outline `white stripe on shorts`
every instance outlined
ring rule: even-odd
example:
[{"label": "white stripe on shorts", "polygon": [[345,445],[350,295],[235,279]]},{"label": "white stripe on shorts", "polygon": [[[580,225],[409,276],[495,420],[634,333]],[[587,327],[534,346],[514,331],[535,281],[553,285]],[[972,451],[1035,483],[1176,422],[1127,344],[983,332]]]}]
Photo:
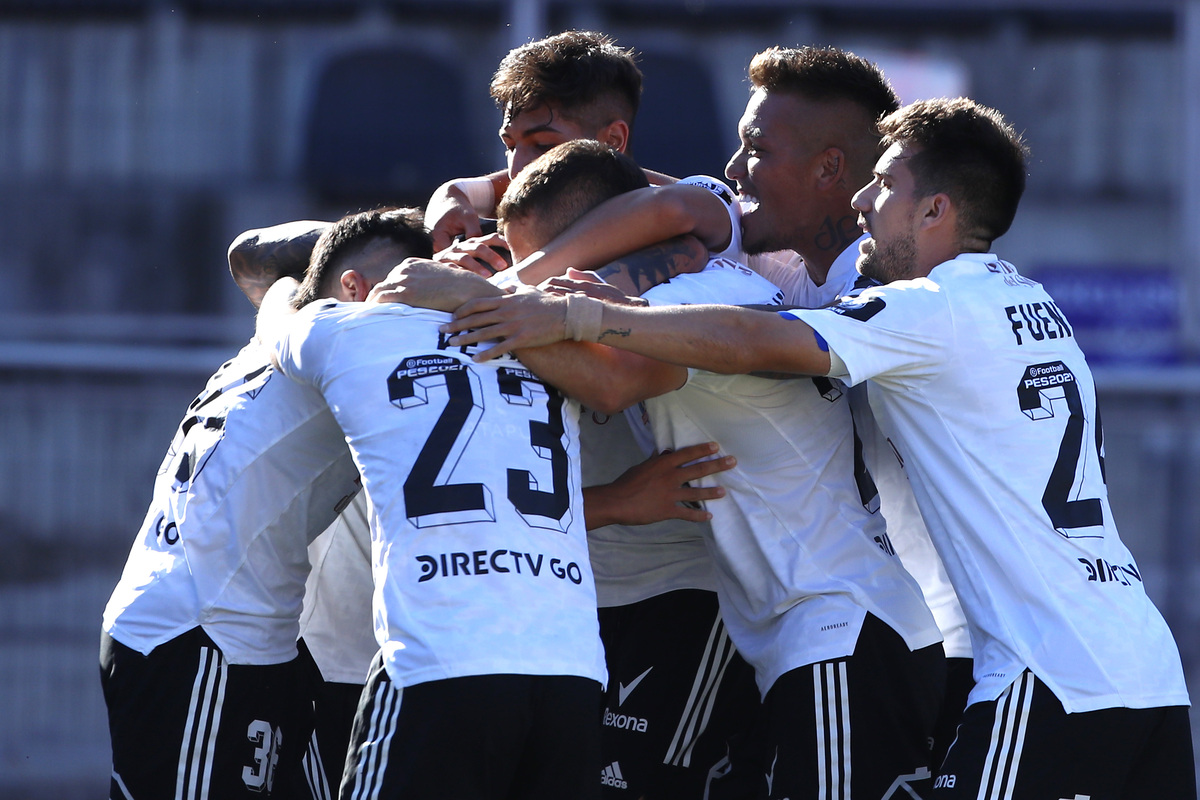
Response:
[{"label": "white stripe on shorts", "polygon": [[352,800],[377,800],[380,796],[388,764],[388,758],[392,739],[396,731],[403,690],[395,687],[390,680],[383,679],[375,687],[371,707],[371,719],[364,741],[351,741],[351,747],[355,749],[356,773]]},{"label": "white stripe on shorts", "polygon": [[844,660],[813,665],[815,718],[817,742],[818,782],[818,800],[849,800],[851,781],[851,739],[847,677],[847,666]]},{"label": "white stripe on shorts", "polygon": [[992,735],[977,796],[978,800],[1008,800],[1012,798],[1028,723],[1029,712],[1034,688],[1034,675],[1027,670],[997,698]]},{"label": "white stripe on shorts", "polygon": [[689,767],[695,745],[707,727],[726,669],[734,656],[735,651],[722,620],[718,616],[714,623],[692,685],[691,693],[681,714],[680,721],[671,743],[662,762],[675,766]]},{"label": "white stripe on shorts", "polygon": [[302,766],[308,786],[314,800],[333,800],[332,791],[326,776],[320,751],[316,732],[314,731],[302,760]]},{"label": "white stripe on shorts", "polygon": [[194,680],[178,764],[175,800],[208,800],[211,781],[212,765],[228,678],[228,668],[219,649],[201,646],[197,672]]}]

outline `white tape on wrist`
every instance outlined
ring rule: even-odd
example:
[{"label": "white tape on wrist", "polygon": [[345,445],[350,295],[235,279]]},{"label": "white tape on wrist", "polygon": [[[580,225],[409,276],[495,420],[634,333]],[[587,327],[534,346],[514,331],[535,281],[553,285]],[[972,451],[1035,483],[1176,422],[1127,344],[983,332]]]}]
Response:
[{"label": "white tape on wrist", "polygon": [[579,293],[567,294],[567,305],[564,323],[566,338],[576,341],[595,342],[599,340],[602,322],[604,303]]}]

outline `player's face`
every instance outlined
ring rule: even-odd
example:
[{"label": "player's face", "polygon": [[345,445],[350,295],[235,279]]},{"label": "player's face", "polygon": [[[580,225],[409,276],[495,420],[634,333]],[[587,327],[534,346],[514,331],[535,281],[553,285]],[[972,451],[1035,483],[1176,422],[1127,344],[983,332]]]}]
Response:
[{"label": "player's face", "polygon": [[513,114],[506,110],[503,126],[498,133],[506,149],[509,179],[514,178],[532,161],[558,144],[577,139],[594,137],[593,133],[585,130],[580,124],[564,117],[555,105],[544,104]]},{"label": "player's face", "polygon": [[852,205],[859,213],[859,226],[872,236],[861,244],[857,266],[859,273],[884,283],[918,277],[917,221],[917,202],[914,178],[906,163],[912,152],[899,144],[893,144],[878,161],[872,182],[863,187],[853,198]]},{"label": "player's face", "polygon": [[755,90],[739,123],[740,146],[727,165],[725,173],[727,178],[736,183],[742,205],[743,248],[750,254],[786,249],[802,249],[811,232],[824,221],[811,219],[815,208],[811,181],[814,159],[819,153],[820,146],[814,147],[813,115],[823,112],[812,103],[794,94],[767,91],[760,88]]}]

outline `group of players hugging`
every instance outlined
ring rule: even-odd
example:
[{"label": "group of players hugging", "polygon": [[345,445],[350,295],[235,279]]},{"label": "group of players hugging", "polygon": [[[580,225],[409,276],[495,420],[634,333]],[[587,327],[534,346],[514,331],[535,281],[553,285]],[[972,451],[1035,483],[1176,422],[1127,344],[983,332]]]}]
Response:
[{"label": "group of players hugging", "polygon": [[256,335],[189,404],[156,478],[152,502],[104,614],[100,664],[112,742],[111,800],[234,798],[807,799],[1195,800],[1188,693],[1177,647],[1111,517],[1094,383],[1069,321],[1042,287],[990,251],[1012,222],[1026,182],[1027,146],[999,112],[962,97],[901,104],[878,66],[836,47],[766,48],[750,61],[750,95],[725,176],[678,179],[641,168],[628,155],[643,79],[633,53],[602,34],[572,30],[512,49],[492,80],[508,170],[446,182],[423,210],[397,207],[246,231],[229,247],[231,273],[258,310]]}]

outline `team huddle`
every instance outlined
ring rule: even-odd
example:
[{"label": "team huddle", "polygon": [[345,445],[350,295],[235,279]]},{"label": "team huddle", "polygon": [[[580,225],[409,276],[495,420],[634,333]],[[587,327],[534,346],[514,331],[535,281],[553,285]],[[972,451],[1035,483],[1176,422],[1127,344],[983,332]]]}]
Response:
[{"label": "team huddle", "polygon": [[962,97],[901,104],[877,65],[837,48],[767,48],[750,61],[751,92],[725,178],[664,176],[628,157],[642,85],[634,55],[600,33],[571,31],[514,48],[492,79],[509,169],[492,175],[448,180],[422,209],[380,208],[329,222],[299,221],[245,232],[229,248],[232,276],[258,309],[256,334],[189,405],[155,480],[153,499],[103,619],[100,665],[113,749],[112,800],[251,797],[790,800],[1196,798],[1188,697],[1177,647],[1113,521],[1105,483],[1104,446],[1091,374],[1068,320],[1042,288],[990,250],[1014,219],[1027,176],[1025,143],[1000,113]]}]

